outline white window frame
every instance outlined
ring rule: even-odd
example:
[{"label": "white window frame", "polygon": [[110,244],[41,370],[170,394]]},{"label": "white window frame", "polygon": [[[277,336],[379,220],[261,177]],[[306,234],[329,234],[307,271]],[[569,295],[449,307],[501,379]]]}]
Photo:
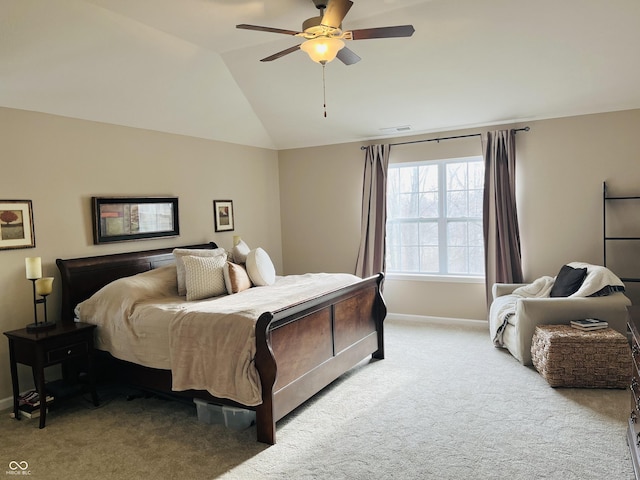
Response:
[{"label": "white window frame", "polygon": [[[439,233],[439,256],[440,272],[435,273],[427,272],[417,272],[411,271],[407,272],[393,271],[387,271],[386,277],[389,279],[415,281],[434,281],[458,283],[484,283],[485,276],[484,272],[481,274],[450,274],[446,272],[447,262],[447,245],[446,238],[447,222],[446,212],[447,208],[446,203],[446,165],[450,163],[471,162],[483,162],[483,157],[480,155],[474,156],[442,159],[426,161],[395,163],[389,165],[389,169],[394,169],[410,167],[416,167],[424,165],[438,165],[439,171],[438,173],[439,213],[437,221]],[[482,222],[482,216],[478,217],[464,217],[468,220],[476,219]],[[388,217],[387,222],[394,220]],[[387,269],[390,263],[387,262]]]}]

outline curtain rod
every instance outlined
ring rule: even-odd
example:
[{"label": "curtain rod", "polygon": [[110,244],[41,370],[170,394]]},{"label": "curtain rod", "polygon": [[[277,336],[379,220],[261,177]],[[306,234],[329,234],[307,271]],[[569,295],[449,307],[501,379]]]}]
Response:
[{"label": "curtain rod", "polygon": [[[472,134],[460,135],[456,136],[442,137],[430,139],[419,140],[403,142],[388,144],[391,146],[405,145],[408,144],[420,143],[436,141],[439,142],[442,140],[448,140],[455,139],[472,137],[481,136],[481,133],[476,133]],[[529,125],[525,127],[512,130],[515,132],[523,131],[528,132],[530,129]],[[364,150],[368,147],[364,146],[361,146],[361,150]]]}]

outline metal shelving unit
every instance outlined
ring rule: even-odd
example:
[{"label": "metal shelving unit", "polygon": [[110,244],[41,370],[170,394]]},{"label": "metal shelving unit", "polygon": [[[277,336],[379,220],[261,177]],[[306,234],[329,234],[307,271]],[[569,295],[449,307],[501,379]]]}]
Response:
[{"label": "metal shelving unit", "polygon": [[[607,192],[607,187],[606,182],[603,182],[603,258],[603,265],[607,267],[607,246],[609,241],[636,241],[640,240],[640,237],[628,236],[607,236],[607,220],[606,213],[608,201],[636,201],[640,200],[640,196],[609,196]],[[640,282],[640,277],[630,277],[628,278],[620,278],[624,282]]]}]

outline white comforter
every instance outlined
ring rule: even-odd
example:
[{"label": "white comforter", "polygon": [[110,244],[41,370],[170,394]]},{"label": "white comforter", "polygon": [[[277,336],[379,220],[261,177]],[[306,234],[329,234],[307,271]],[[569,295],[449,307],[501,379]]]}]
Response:
[{"label": "white comforter", "polygon": [[207,390],[214,396],[231,399],[250,406],[261,404],[261,386],[254,362],[255,350],[255,324],[259,315],[267,311],[273,311],[356,282],[360,278],[347,274],[310,274],[279,277],[274,285],[266,287],[255,287],[236,294],[189,302],[177,296],[176,271],[174,266],[160,268],[113,282],[76,307],[76,315],[80,321],[98,325],[96,340],[96,348],[110,352],[116,358],[154,368],[172,370],[172,389],[176,391],[191,389]]}]

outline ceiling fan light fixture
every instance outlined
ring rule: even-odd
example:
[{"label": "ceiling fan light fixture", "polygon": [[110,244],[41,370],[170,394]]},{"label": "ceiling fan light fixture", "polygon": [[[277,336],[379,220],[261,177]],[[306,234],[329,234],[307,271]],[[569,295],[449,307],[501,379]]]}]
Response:
[{"label": "ceiling fan light fixture", "polygon": [[340,50],[346,45],[343,41],[337,38],[323,36],[308,40],[307,40],[300,45],[300,48],[309,55],[312,60],[323,65],[334,60],[339,50]]}]

